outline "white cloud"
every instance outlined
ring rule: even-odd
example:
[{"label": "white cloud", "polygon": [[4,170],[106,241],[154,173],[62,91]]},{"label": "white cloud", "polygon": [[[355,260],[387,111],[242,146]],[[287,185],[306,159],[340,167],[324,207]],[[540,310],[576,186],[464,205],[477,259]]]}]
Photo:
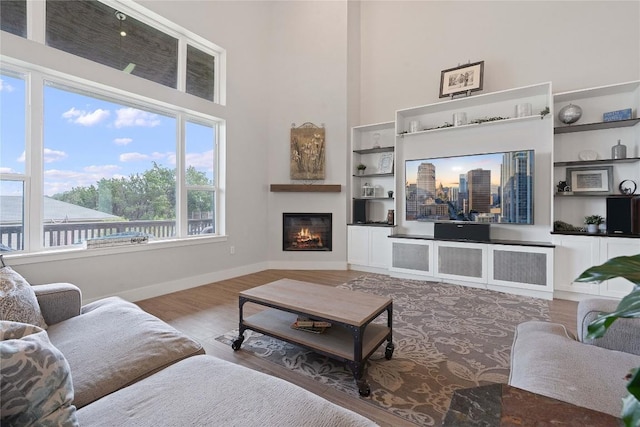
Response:
[{"label": "white cloud", "polygon": [[91,112],[88,112],[84,110],[78,110],[73,107],[71,109],[63,113],[62,117],[67,119],[69,122],[86,126],[92,126],[97,124],[105,120],[110,116],[109,110],[97,109]]},{"label": "white cloud", "polygon": [[202,153],[186,153],[186,163],[187,167],[192,166],[199,170],[205,169],[212,172],[213,168],[214,150],[210,150]]},{"label": "white cloud", "polygon": [[17,162],[24,163],[25,161],[26,153],[24,150],[21,155],[16,159]]},{"label": "white cloud", "polygon": [[12,168],[8,167],[0,167],[0,173],[5,173],[9,174],[10,173],[14,173],[14,170]]},{"label": "white cloud", "polygon": [[129,153],[124,153],[119,156],[119,160],[122,162],[145,161],[153,161],[157,160],[170,159],[170,157],[174,155],[173,153],[164,153],[154,152],[150,154],[146,154],[137,152],[131,152]]},{"label": "white cloud", "polygon": [[121,138],[116,138],[112,141],[117,145],[122,146],[125,146],[132,142],[133,140],[132,138],[128,138],[125,137]]},{"label": "white cloud", "polygon": [[14,87],[0,79],[0,91],[12,92],[16,89]]},{"label": "white cloud", "polygon": [[120,166],[116,165],[90,165],[92,166],[87,166],[83,168],[84,171],[90,173],[105,175],[109,174],[114,171],[120,170],[121,168]]},{"label": "white cloud", "polygon": [[53,150],[46,148],[44,150],[44,163],[50,163],[54,162],[59,161],[68,157],[67,153],[63,151],[55,150]]},{"label": "white cloud", "polygon": [[68,191],[75,187],[88,187],[92,185],[96,185],[98,181],[103,178],[107,179],[116,178],[123,178],[122,174],[114,173],[121,168],[116,165],[94,165],[85,167],[82,171],[62,170],[52,169],[44,171],[44,175],[45,187],[44,191],[46,195],[51,195],[63,192]]},{"label": "white cloud", "polygon": [[116,111],[116,119],[114,123],[116,128],[137,126],[142,127],[154,127],[160,125],[160,120],[156,114],[151,113],[132,108],[122,108],[117,110]]}]

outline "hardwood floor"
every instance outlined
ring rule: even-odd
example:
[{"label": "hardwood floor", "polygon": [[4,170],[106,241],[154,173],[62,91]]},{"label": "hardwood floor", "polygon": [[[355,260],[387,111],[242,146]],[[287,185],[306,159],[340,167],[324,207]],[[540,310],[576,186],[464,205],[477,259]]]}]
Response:
[{"label": "hardwood floor", "polygon": [[[238,327],[238,292],[283,278],[335,286],[361,276],[366,273],[349,270],[345,271],[273,270],[260,272],[136,302],[142,309],[162,319],[200,342],[208,354],[281,378],[298,385],[337,404],[362,414],[382,426],[415,426],[368,403],[364,399],[354,398],[333,389],[314,380],[303,377],[275,364],[250,355],[242,351],[234,352],[230,347],[215,340],[219,336]],[[550,304],[551,321],[565,324],[569,330],[575,332],[577,302],[554,299]]]}]

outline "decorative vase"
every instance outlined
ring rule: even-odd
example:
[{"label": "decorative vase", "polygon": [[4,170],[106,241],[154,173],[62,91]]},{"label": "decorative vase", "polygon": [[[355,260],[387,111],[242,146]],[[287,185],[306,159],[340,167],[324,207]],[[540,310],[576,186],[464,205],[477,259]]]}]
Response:
[{"label": "decorative vase", "polygon": [[394,193],[395,192],[391,191],[386,192],[388,193],[388,197],[391,198],[392,198]]},{"label": "decorative vase", "polygon": [[570,104],[561,108],[558,114],[558,118],[562,123],[567,124],[571,124],[577,122],[581,118],[582,114],[582,108],[577,105]]},{"label": "decorative vase", "polygon": [[587,232],[593,234],[597,233],[598,231],[598,224],[587,224]]},{"label": "decorative vase", "polygon": [[617,145],[614,145],[611,149],[611,158],[614,159],[625,159],[626,157],[626,146],[622,144],[621,145],[621,140],[619,138]]}]

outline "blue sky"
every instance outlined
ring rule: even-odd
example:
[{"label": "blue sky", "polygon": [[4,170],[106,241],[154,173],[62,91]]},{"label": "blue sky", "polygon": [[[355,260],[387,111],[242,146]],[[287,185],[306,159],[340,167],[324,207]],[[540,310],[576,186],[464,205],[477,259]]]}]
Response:
[{"label": "blue sky", "polygon": [[407,160],[405,165],[406,179],[409,184],[416,183],[418,167],[423,163],[430,163],[434,164],[436,172],[436,183],[437,187],[441,182],[444,187],[457,187],[459,182],[459,174],[466,174],[469,170],[481,168],[491,170],[491,180],[493,185],[500,185],[501,168],[503,157],[503,153],[496,153],[494,154],[485,154],[454,157],[448,157],[419,160]]},{"label": "blue sky", "polygon": [[[52,195],[76,187],[94,184],[102,178],[124,177],[150,169],[154,163],[174,169],[176,158],[176,119],[153,112],[143,110],[51,87],[46,85],[44,109],[44,195]],[[4,173],[25,173],[25,157],[24,84],[22,80],[2,75],[0,83],[1,118],[0,170]],[[207,174],[208,179],[213,179],[213,161],[214,133],[213,128],[189,122],[186,130],[187,164]]]}]

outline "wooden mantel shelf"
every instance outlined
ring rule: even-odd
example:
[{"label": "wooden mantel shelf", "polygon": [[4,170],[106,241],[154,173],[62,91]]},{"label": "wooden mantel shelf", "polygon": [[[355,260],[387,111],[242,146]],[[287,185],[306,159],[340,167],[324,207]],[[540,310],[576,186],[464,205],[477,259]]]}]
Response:
[{"label": "wooden mantel shelf", "polygon": [[337,184],[319,184],[315,185],[303,184],[270,184],[270,192],[341,192],[341,185]]}]

